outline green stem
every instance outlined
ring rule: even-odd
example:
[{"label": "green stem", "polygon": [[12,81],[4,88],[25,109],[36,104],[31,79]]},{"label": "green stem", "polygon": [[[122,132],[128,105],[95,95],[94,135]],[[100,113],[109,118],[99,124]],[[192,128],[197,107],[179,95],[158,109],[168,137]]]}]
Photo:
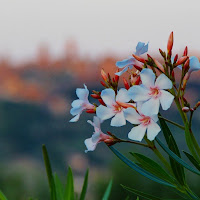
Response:
[{"label": "green stem", "polygon": [[190,187],[186,185],[186,187],[184,188],[187,193],[188,196],[192,199],[199,199],[199,197],[189,188]]},{"label": "green stem", "polygon": [[161,116],[158,116],[159,118],[164,120],[180,128],[181,129],[185,130],[185,127],[179,124],[172,121]]},{"label": "green stem", "polygon": [[173,174],[173,173],[169,164],[162,154],[161,154],[157,148],[155,147],[156,148],[152,149],[155,154],[160,160],[169,171],[169,172]]},{"label": "green stem", "polygon": [[146,135],[144,138],[147,143],[151,149],[154,153],[159,159],[168,170],[173,176],[173,173],[169,163],[168,162],[164,157],[159,151],[155,145],[154,142],[150,141],[146,138]]},{"label": "green stem", "polygon": [[145,147],[148,147],[149,149],[149,145],[137,142],[133,141],[120,139],[119,138],[115,140],[117,141],[115,142],[120,143],[122,142],[135,144]]}]

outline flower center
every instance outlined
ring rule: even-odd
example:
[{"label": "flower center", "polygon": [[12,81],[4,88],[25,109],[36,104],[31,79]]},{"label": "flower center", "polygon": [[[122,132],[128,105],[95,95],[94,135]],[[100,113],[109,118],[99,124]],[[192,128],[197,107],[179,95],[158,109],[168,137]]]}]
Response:
[{"label": "flower center", "polygon": [[118,113],[122,111],[121,110],[124,108],[118,104],[114,104],[113,106],[114,110],[114,112]]},{"label": "flower center", "polygon": [[149,124],[150,124],[151,120],[152,119],[148,116],[141,116],[144,118],[140,119],[140,121],[141,123],[146,126]]},{"label": "flower center", "polygon": [[160,91],[158,87],[154,87],[153,89],[151,86],[149,95],[156,98],[160,96]]}]

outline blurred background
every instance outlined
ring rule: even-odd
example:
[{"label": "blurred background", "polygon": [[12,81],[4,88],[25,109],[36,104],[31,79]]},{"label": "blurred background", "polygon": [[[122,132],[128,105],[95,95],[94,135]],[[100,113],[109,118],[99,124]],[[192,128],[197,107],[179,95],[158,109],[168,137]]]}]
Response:
[{"label": "blurred background", "polygon": [[[67,171],[67,165],[71,166],[75,175],[75,189],[79,193],[86,168],[90,168],[88,199],[101,199],[106,186],[112,177],[114,182],[111,199],[124,199],[128,194],[120,187],[119,183],[154,193],[160,189],[162,197],[166,195],[169,191],[135,173],[119,162],[104,144],[100,144],[94,152],[85,153],[84,140],[92,135],[93,129],[85,120],[92,119],[92,115],[83,114],[79,122],[75,124],[68,122],[71,118],[69,111],[71,102],[76,98],[75,91],[76,87],[83,87],[84,82],[89,89],[102,90],[100,73],[101,67],[107,72],[113,73],[116,71],[115,62],[128,57],[134,52],[138,41],[149,42],[149,53],[159,59],[159,48],[165,50],[169,34],[174,31],[175,42],[173,50],[181,56],[187,44],[190,55],[200,56],[200,31],[198,23],[200,17],[199,2],[194,0],[187,2],[180,1],[138,0],[115,1],[69,0],[36,0],[32,1],[22,0],[15,1],[9,0],[1,0],[0,15],[0,160],[0,189],[6,194],[9,199],[24,200],[31,196],[43,200],[49,199],[48,186],[42,155],[42,144],[46,144],[52,163],[53,171],[57,171],[64,181]],[[187,95],[189,101],[194,105],[200,97],[199,82],[200,72],[192,74]],[[102,129],[112,131],[121,137],[126,138],[131,126],[115,129],[108,126],[110,122],[106,122]],[[133,145],[120,145],[116,146],[123,152],[143,152],[144,149]],[[164,112],[164,116],[181,122],[176,111],[173,106],[169,112]],[[184,138],[182,133],[172,127],[180,147],[184,148]],[[197,112],[195,116],[193,127],[199,140],[198,132],[200,120]],[[189,172],[192,189],[197,187],[200,182]],[[145,152],[147,156],[152,156],[150,152]]]}]

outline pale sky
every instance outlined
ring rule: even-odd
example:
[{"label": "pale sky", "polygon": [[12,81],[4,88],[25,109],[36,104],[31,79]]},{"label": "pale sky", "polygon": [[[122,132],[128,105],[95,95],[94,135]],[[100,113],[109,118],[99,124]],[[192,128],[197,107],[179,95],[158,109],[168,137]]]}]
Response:
[{"label": "pale sky", "polygon": [[159,0],[0,0],[0,55],[9,56],[14,59],[21,60],[35,56],[38,46],[43,43],[48,45],[53,55],[60,55],[64,48],[65,42],[71,38],[77,40],[82,55],[88,54],[94,56],[101,55],[110,51],[122,56],[129,55],[133,52],[138,41],[149,42],[150,52],[155,51],[160,47],[165,49],[168,37],[171,31],[174,31],[175,43],[175,49],[183,48],[186,44],[191,49],[195,49],[200,51],[200,5],[199,0],[192,0],[188,1],[178,0],[169,0],[165,1]]}]

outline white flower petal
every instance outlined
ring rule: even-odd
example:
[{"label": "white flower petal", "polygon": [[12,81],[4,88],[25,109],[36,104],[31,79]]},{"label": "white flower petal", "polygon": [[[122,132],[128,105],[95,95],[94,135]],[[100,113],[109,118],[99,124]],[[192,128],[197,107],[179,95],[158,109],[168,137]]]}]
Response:
[{"label": "white flower petal", "polygon": [[116,97],[116,101],[123,102],[129,102],[130,100],[130,96],[129,98],[128,92],[125,88],[121,88],[118,92],[118,93]]},{"label": "white flower petal", "polygon": [[81,88],[77,88],[76,91],[77,97],[82,100],[87,100],[88,98],[89,92],[86,85],[84,84],[85,89]]},{"label": "white flower petal", "polygon": [[165,74],[161,74],[157,79],[155,83],[155,86],[159,87],[159,89],[171,89],[172,87],[172,82]]},{"label": "white flower petal", "polygon": [[154,122],[157,122],[158,120],[158,115],[152,115],[151,118]]},{"label": "white flower petal", "polygon": [[80,116],[81,113],[77,115],[68,122],[77,122],[79,120]]},{"label": "white flower petal", "polygon": [[100,139],[100,131],[96,132],[92,135],[92,141],[93,143],[97,143]]},{"label": "white flower petal", "polygon": [[105,120],[110,118],[114,116],[115,114],[115,113],[112,108],[110,108],[100,105],[101,106],[97,107],[96,111],[97,117],[98,117],[102,120]]},{"label": "white flower petal", "polygon": [[107,106],[112,107],[113,103],[114,105],[116,101],[115,100],[115,93],[113,89],[105,89],[101,92],[101,96],[104,102]]},{"label": "white flower petal", "polygon": [[83,110],[83,108],[81,107],[73,107],[75,108],[71,108],[70,113],[70,114],[74,116],[78,114],[81,114]]},{"label": "white flower petal", "polygon": [[128,108],[124,110],[124,115],[126,120],[133,124],[140,124],[141,123],[139,119],[141,119],[141,117],[136,111],[134,108]]},{"label": "white flower petal", "polygon": [[101,119],[96,116],[94,116],[93,119],[94,125],[98,128],[100,129],[100,124],[102,123]]},{"label": "white flower petal", "polygon": [[165,110],[169,109],[174,99],[174,96],[170,93],[164,90],[161,90],[161,96],[159,97],[161,105],[163,110]]},{"label": "white flower petal", "polygon": [[189,72],[200,70],[200,66],[199,59],[197,57],[193,56],[191,56],[189,60],[190,60],[189,65],[190,65]]},{"label": "white flower petal", "polygon": [[132,86],[128,91],[128,95],[129,93],[130,98],[136,102],[141,101],[145,101],[149,99],[150,97],[148,93],[149,93],[149,90],[148,89],[141,85],[134,85],[136,86]]},{"label": "white flower petal", "polygon": [[74,100],[71,105],[73,107],[77,108],[82,106],[84,102],[83,100],[77,99],[78,100]]},{"label": "white flower petal", "polygon": [[158,124],[156,123],[152,120],[151,121],[147,128],[147,137],[150,141],[154,140],[157,135],[161,130]]},{"label": "white flower petal", "polygon": [[86,153],[89,151],[94,151],[95,150],[98,143],[99,142],[95,142],[95,144],[92,140],[92,138],[89,138],[84,141],[84,142],[87,148],[87,150],[85,150],[85,154]]},{"label": "white flower petal", "polygon": [[158,114],[159,110],[160,102],[159,103],[159,98],[152,98],[150,99],[144,103],[143,103],[141,108],[142,114],[143,114],[147,116],[155,115]]},{"label": "white flower petal", "polygon": [[142,141],[143,138],[145,134],[147,127],[142,125],[143,124],[141,124],[137,126],[132,128],[128,135],[128,138],[132,140],[138,141]]},{"label": "white flower petal", "polygon": [[142,84],[146,86],[145,87],[149,88],[154,86],[155,79],[155,75],[151,69],[146,68],[144,69],[140,72],[140,76],[142,81]]},{"label": "white flower petal", "polygon": [[118,113],[112,118],[111,122],[111,126],[119,127],[125,125],[126,123],[125,117],[124,116],[124,112],[122,111]]}]

